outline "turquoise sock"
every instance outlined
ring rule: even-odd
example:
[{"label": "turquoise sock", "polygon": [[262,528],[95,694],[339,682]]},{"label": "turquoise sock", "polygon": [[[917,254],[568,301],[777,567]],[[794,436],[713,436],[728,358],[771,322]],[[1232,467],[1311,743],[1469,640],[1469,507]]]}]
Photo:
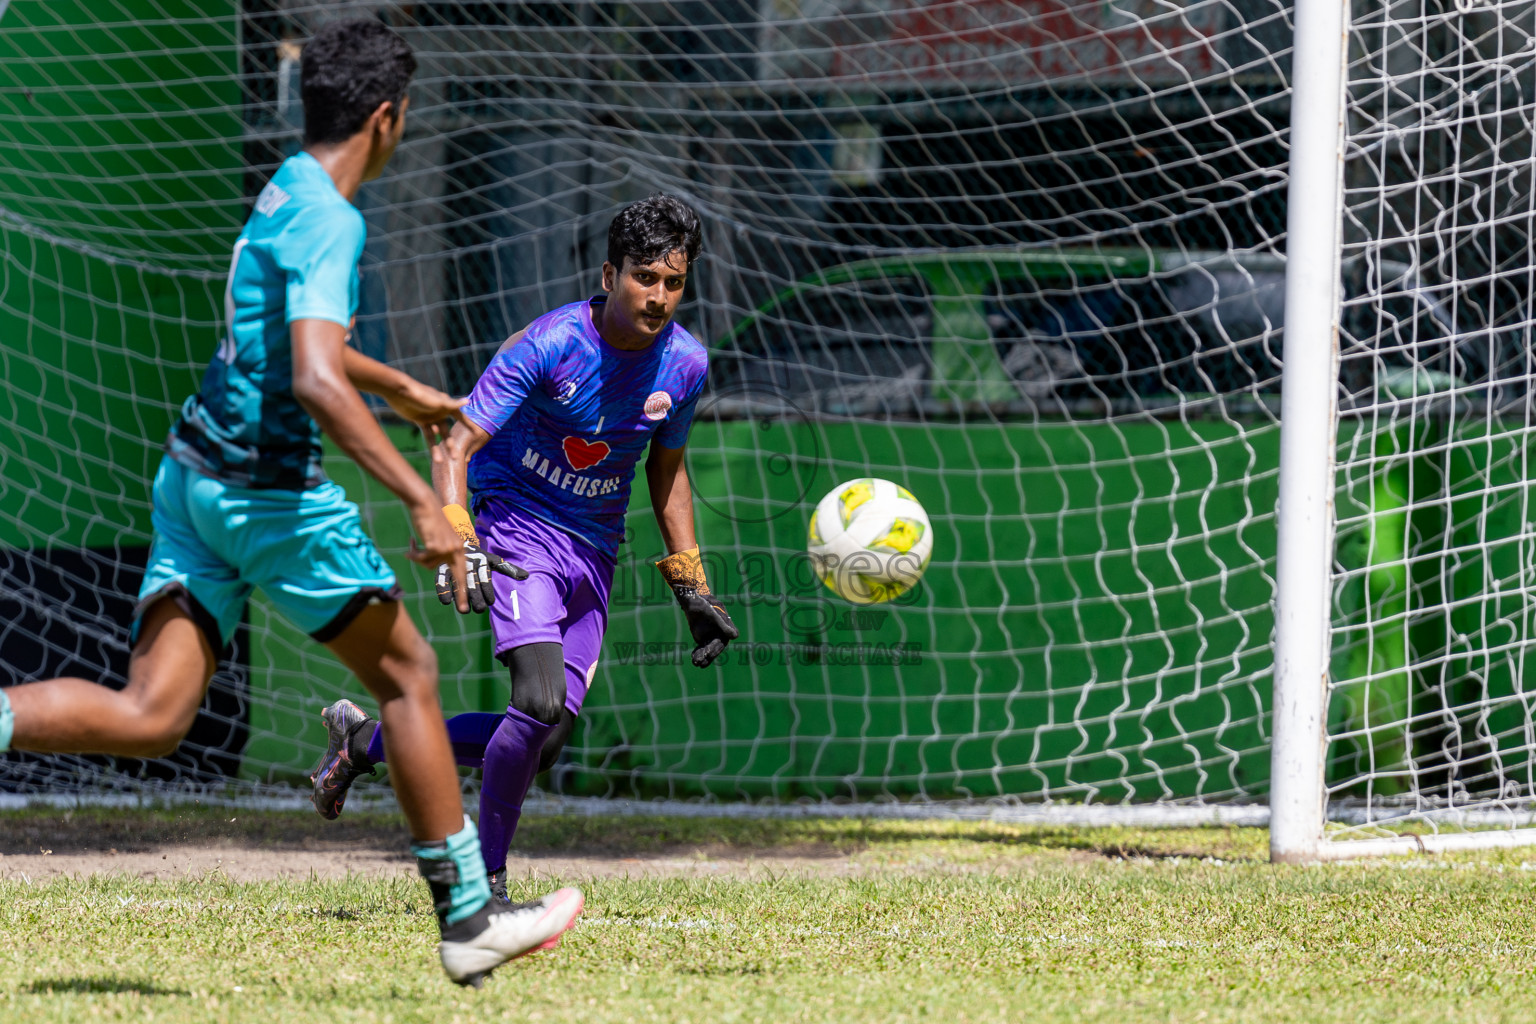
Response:
[{"label": "turquoise sock", "polygon": [[443,926],[455,924],[473,915],[490,901],[490,892],[476,828],[466,814],[463,829],[441,841],[412,843],[411,849],[418,862],[418,869],[431,888],[436,911]]},{"label": "turquoise sock", "polygon": [[13,733],[14,717],[9,698],[4,689],[0,687],[0,753],[6,752],[9,748]]}]

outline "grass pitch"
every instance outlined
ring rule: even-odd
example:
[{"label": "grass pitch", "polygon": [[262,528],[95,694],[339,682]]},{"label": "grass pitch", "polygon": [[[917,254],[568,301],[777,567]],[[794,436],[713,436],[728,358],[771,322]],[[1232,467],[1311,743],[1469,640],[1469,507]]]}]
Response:
[{"label": "grass pitch", "polygon": [[[456,989],[438,971],[424,887],[407,877],[236,883],[219,874],[182,882],[105,877],[0,882],[0,1021],[327,1021],[775,1022],[784,1021],[1307,1021],[1513,1021],[1530,1019],[1536,991],[1536,850],[1276,869],[1263,862],[1266,834],[1254,829],[1134,830],[1020,828],[953,823],[548,818],[526,822],[517,847],[548,857],[588,892],[588,913],[559,949],[502,968],[480,992]],[[216,839],[233,849],[293,846],[296,858],[323,823],[291,815],[250,816],[230,824],[215,812],[162,812],[125,821],[121,811],[63,820],[36,811],[0,815],[0,838],[95,831],[115,843]],[[575,853],[624,859],[636,874],[583,874]],[[352,825],[398,836],[396,821],[378,819]],[[551,887],[545,878],[515,884],[519,897]],[[662,855],[679,868],[637,876]]]}]

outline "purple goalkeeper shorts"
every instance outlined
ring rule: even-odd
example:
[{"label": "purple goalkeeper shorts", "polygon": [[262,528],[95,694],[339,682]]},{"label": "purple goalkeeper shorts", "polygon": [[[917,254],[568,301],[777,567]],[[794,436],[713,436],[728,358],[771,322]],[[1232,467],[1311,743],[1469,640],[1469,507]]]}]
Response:
[{"label": "purple goalkeeper shorts", "polygon": [[499,574],[491,574],[497,598],[489,613],[497,657],[515,647],[540,642],[562,643],[567,683],[566,708],[577,715],[594,677],[607,621],[615,559],[569,533],[517,509],[510,503],[492,498],[477,502],[476,530],[484,547],[529,571],[529,578],[520,582]]}]

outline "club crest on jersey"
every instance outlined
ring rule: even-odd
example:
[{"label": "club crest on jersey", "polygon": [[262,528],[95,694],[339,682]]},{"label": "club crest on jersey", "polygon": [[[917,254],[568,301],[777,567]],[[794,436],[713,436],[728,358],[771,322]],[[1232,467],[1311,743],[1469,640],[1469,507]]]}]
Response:
[{"label": "club crest on jersey", "polygon": [[643,407],[643,413],[646,419],[656,421],[663,419],[672,407],[672,397],[665,391],[658,390],[652,393],[646,400]]},{"label": "club crest on jersey", "polygon": [[603,461],[610,453],[610,446],[604,441],[589,442],[582,438],[574,436],[566,436],[562,442],[562,447],[568,463],[574,470],[583,471]]},{"label": "club crest on jersey", "polygon": [[575,394],[577,390],[578,385],[575,380],[567,380],[559,385],[554,401],[559,404],[567,404]]}]

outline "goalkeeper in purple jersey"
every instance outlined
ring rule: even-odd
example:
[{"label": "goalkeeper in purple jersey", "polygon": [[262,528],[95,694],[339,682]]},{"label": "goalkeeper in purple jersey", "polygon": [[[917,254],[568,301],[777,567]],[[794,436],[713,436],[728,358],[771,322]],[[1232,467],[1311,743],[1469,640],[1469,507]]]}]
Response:
[{"label": "goalkeeper in purple jersey", "polygon": [[[708,368],[706,348],[672,318],[702,244],[699,217],[678,198],[658,194],[623,209],[611,224],[601,295],[562,307],[540,317],[505,343],[482,375],[445,444],[433,451],[433,482],[446,514],[464,539],[468,581],[460,582],[443,565],[438,572],[438,596],[461,612],[489,611],[497,656],[511,671],[511,701],[504,715],[471,713],[450,719],[449,732],[459,764],[483,767],[480,819],[482,850],[494,892],[505,893],[505,859],[525,795],[536,773],[551,766],[568,736],[597,669],[615,563],[636,466],[649,447],[644,471],[668,556],[656,564],[683,609],[696,645],[691,660],[705,669],[739,633],[723,606],[707,587],[699,552],[683,451]],[[339,701],[326,710],[331,749],[315,776],[314,805],[326,817],[337,816],[350,782],[384,758],[382,731],[349,701]],[[471,490],[473,515],[465,508]]]}]

